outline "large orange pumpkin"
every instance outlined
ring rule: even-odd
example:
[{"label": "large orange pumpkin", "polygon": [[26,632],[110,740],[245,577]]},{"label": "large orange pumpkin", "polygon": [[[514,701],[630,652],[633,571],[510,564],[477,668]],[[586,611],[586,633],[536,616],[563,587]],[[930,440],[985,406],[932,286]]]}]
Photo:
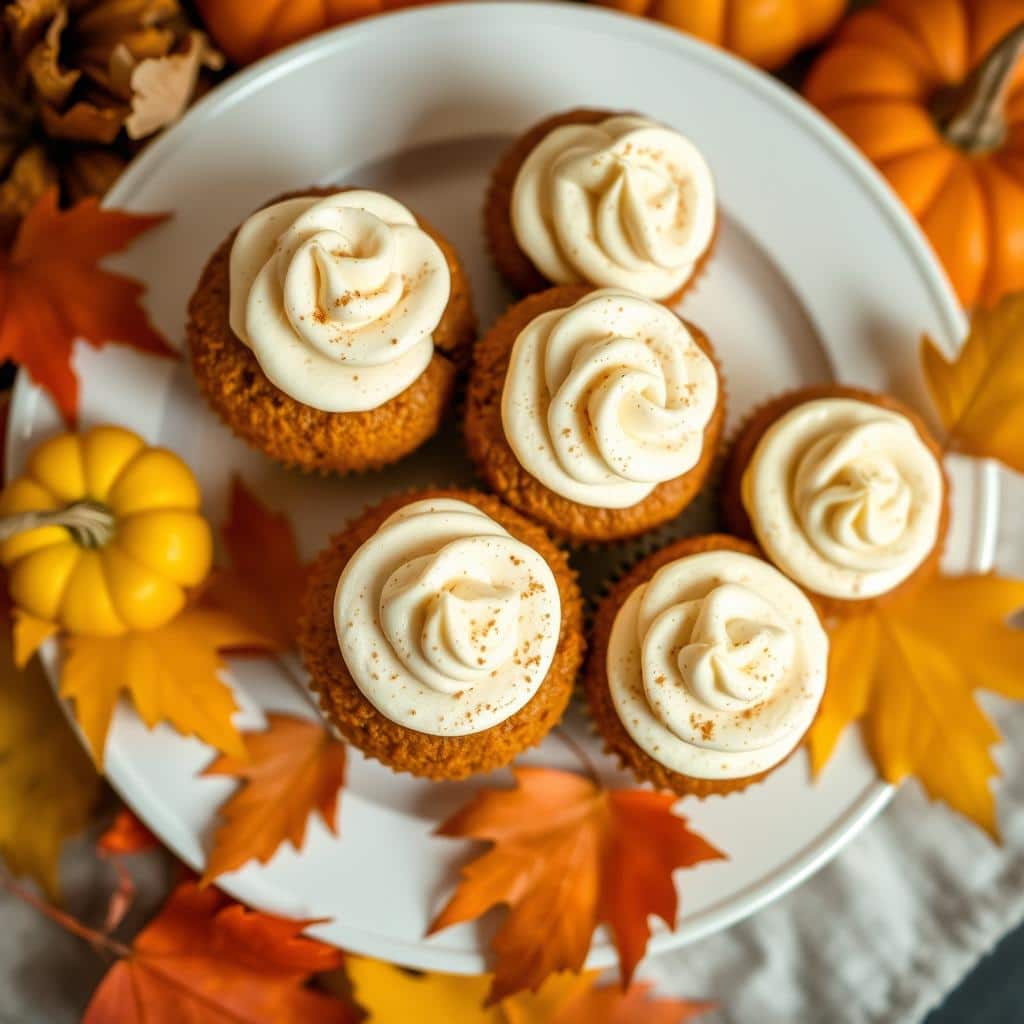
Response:
[{"label": "large orange pumpkin", "polygon": [[780,67],[801,49],[818,41],[835,25],[846,6],[847,0],[597,0],[602,4],[630,13],[649,17],[724,48],[757,65],[770,70]]},{"label": "large orange pumpkin", "polygon": [[989,305],[1008,291],[1024,288],[1024,76],[1017,60],[1024,43],[1024,0],[884,0],[875,7],[851,15],[813,68],[805,84],[805,93],[878,167],[923,227],[964,306]]},{"label": "large orange pumpkin", "polygon": [[246,64],[282,47],[330,27],[365,16],[430,0],[197,0],[197,6],[207,29],[222,51],[236,64]]}]

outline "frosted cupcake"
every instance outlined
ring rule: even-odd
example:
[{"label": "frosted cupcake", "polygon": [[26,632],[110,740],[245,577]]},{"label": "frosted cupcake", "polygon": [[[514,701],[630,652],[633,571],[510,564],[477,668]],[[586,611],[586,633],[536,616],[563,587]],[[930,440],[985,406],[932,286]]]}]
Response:
[{"label": "frosted cupcake", "polygon": [[457,779],[507,765],[519,752],[540,741],[559,720],[568,704],[583,650],[581,597],[565,554],[537,527],[493,497],[471,491],[436,491],[391,498],[367,512],[334,539],[312,566],[301,622],[300,649],[325,716],[349,742],[395,770],[435,779]]},{"label": "frosted cupcake", "polygon": [[828,640],[813,605],[800,588],[758,555],[754,546],[721,534],[682,540],[641,561],[609,591],[596,614],[585,684],[591,715],[610,752],[639,779],[683,795],[703,796],[741,789],[769,774],[793,753],[811,725],[823,695],[827,674]]},{"label": "frosted cupcake", "polygon": [[830,614],[848,613],[871,601],[882,600],[936,571],[948,525],[948,490],[939,446],[915,412],[893,398],[854,388],[831,385],[789,392],[757,409],[741,430],[728,460],[723,496],[726,519],[734,533],[756,539],[769,559],[814,597],[820,608]]},{"label": "frosted cupcake", "polygon": [[552,285],[578,283],[626,289],[652,299],[670,301],[682,293],[710,253],[717,225],[716,192],[712,174],[700,151],[680,133],[649,118],[601,110],[577,109],[545,119],[515,142],[495,168],[485,204],[485,229],[496,266],[507,282],[520,293],[536,292]]},{"label": "frosted cupcake", "polygon": [[364,189],[313,189],[278,199],[251,216],[212,254],[190,302],[187,335],[194,377],[213,408],[237,435],[275,459],[308,470],[343,472],[379,467],[408,454],[435,433],[452,397],[457,369],[466,363],[476,328],[466,278],[454,248],[437,232],[394,198]]},{"label": "frosted cupcake", "polygon": [[676,516],[700,490],[712,468],[724,420],[724,393],[711,344],[704,334],[663,305],[619,289],[592,289],[579,285],[558,287],[533,295],[510,308],[477,344],[467,393],[465,433],[467,449],[481,476],[505,501],[571,542],[611,541],[644,532]]}]

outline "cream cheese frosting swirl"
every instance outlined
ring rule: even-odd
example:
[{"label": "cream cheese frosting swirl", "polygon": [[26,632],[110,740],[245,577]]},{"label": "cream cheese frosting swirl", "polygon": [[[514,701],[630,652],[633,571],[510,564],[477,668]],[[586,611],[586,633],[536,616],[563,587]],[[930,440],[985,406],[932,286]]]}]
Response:
[{"label": "cream cheese frosting swirl", "polygon": [[782,762],[797,745],[812,722],[823,693],[827,668],[828,640],[812,606],[801,590],[769,564],[756,557],[732,550],[716,550],[685,556],[661,568],[648,583],[635,588],[618,613],[611,632],[607,656],[607,678],[614,707],[626,731],[646,753],[668,769],[697,779],[733,779],[758,774]]},{"label": "cream cheese frosting swirl", "polygon": [[502,396],[502,418],[505,436],[524,469],[552,491],[581,505],[624,509],[644,499],[659,483],[685,474],[700,460],[705,430],[718,402],[718,381],[715,367],[680,319],[666,307],[636,295],[608,288],[590,293],[569,308],[549,311],[532,320],[514,342]]},{"label": "cream cheese frosting swirl", "polygon": [[383,716],[409,729],[440,736],[467,735],[493,727],[517,712],[531,699],[545,678],[558,645],[561,613],[557,583],[545,559],[472,504],[452,499],[427,499],[411,503],[389,517],[349,561],[340,578],[335,596],[335,622],[341,654],[357,687]]},{"label": "cream cheese frosting swirl", "polygon": [[433,334],[447,306],[451,290],[450,273],[444,253],[407,208],[388,196],[367,190],[347,190],[325,197],[302,197],[281,201],[253,214],[238,230],[230,255],[230,326],[239,339],[252,350],[268,379],[300,403],[328,412],[358,412],[378,408],[410,386],[427,368],[433,353]]},{"label": "cream cheese frosting swirl", "polygon": [[510,215],[517,242],[539,271],[552,283],[588,282],[595,285],[625,288],[651,298],[665,298],[682,288],[712,241],[716,217],[715,185],[706,161],[693,144],[682,135],[648,118],[619,114],[596,124],[567,124],[553,129],[535,146],[521,166],[513,188]]},{"label": "cream cheese frosting swirl", "polygon": [[760,543],[773,562],[797,582],[818,593],[847,600],[868,599],[886,593],[907,579],[923,562],[937,543],[944,500],[944,480],[940,463],[907,417],[867,402],[842,398],[828,398],[804,402],[775,421],[761,438],[741,481],[743,503]]}]

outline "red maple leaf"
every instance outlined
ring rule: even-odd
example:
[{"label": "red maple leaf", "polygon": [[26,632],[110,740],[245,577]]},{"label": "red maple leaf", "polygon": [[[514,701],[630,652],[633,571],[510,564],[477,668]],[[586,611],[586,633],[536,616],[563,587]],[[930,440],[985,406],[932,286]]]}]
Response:
[{"label": "red maple leaf", "polygon": [[341,1000],[305,987],[312,974],[336,969],[343,962],[340,951],[300,934],[311,922],[287,920],[243,908],[212,888],[203,889],[189,880],[176,888],[156,918],[139,934],[125,956],[109,970],[86,1009],[82,1024],[181,1024],[186,1021],[207,1024],[354,1024],[357,1018],[351,1007]]},{"label": "red maple leaf", "polygon": [[166,215],[138,215],[100,208],[95,198],[84,199],[69,210],[58,210],[56,189],[45,192],[22,221],[10,252],[0,254],[0,359],[12,359],[27,370],[34,381],[49,392],[67,421],[73,422],[77,414],[78,382],[71,365],[73,342],[79,338],[96,347],[111,342],[126,344],[142,351],[166,356],[175,354],[151,324],[139,301],[145,287],[131,278],[99,268],[98,262],[164,220]]}]

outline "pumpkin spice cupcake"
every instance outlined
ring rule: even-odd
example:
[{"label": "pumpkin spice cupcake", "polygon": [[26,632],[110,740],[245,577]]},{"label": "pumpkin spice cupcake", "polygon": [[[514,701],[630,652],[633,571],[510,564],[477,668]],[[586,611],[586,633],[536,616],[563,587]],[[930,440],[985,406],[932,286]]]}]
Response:
[{"label": "pumpkin spice cupcake", "polygon": [[311,568],[300,628],[300,650],[325,716],[352,745],[394,769],[433,779],[458,779],[506,765],[519,753],[540,741],[560,719],[568,703],[583,653],[582,600],[566,556],[539,528],[491,496],[472,491],[438,490],[390,498],[367,512],[334,538]]},{"label": "pumpkin spice cupcake", "polygon": [[770,560],[814,597],[819,607],[829,615],[849,613],[904,589],[936,572],[948,526],[948,484],[942,464],[942,450],[918,415],[894,398],[851,387],[828,385],[789,392],[759,407],[742,427],[729,456],[723,489],[724,511],[729,528],[740,535],[756,539]]},{"label": "pumpkin spice cupcake", "polygon": [[194,375],[212,408],[237,435],[273,458],[308,471],[358,471],[382,466],[407,455],[435,433],[452,398],[457,370],[467,363],[475,327],[467,279],[454,249],[440,234],[395,200],[376,191],[315,188],[281,197],[251,216],[220,245],[207,264],[189,304],[187,335]]},{"label": "pumpkin spice cupcake", "polygon": [[476,345],[466,400],[465,436],[468,452],[481,476],[506,502],[573,543],[617,540],[641,533],[674,518],[700,490],[712,468],[724,420],[724,394],[711,344],[701,331],[660,304],[623,291],[574,285],[557,287],[529,297],[510,308]]},{"label": "pumpkin spice cupcake", "polygon": [[502,157],[494,172],[484,205],[485,230],[497,269],[512,287],[524,295],[556,284],[587,283],[593,286],[622,288],[668,303],[681,294],[710,253],[717,226],[716,189],[709,167],[698,149],[680,133],[643,116],[592,109],[576,109],[547,118],[520,137]]},{"label": "pumpkin spice cupcake", "polygon": [[584,685],[592,718],[609,752],[640,780],[682,795],[706,796],[740,790],[771,773],[796,750],[818,711],[827,676],[828,639],[813,605],[801,589],[761,557],[753,545],[722,534],[681,540],[646,558],[612,586],[597,610]]}]

